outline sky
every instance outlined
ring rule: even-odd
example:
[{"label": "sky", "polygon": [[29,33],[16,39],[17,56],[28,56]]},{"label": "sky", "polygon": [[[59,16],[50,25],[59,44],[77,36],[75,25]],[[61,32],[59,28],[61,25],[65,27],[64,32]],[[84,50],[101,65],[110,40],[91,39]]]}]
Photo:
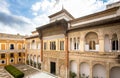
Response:
[{"label": "sky", "polygon": [[119,1],[120,0],[0,0],[0,33],[18,34],[18,33],[22,35],[30,35],[32,31],[33,31],[38,27],[43,25],[49,23],[49,19],[48,16],[57,12],[61,10],[62,8],[62,6],[71,14],[76,18],[77,18],[90,14],[101,11],[106,9],[106,5],[109,4]]}]

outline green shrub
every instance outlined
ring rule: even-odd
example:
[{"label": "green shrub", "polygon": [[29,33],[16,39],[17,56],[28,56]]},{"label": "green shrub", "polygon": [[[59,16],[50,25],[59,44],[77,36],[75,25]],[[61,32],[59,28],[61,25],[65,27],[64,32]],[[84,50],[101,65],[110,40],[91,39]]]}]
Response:
[{"label": "green shrub", "polygon": [[29,60],[26,60],[26,62],[29,66]]},{"label": "green shrub", "polygon": [[75,78],[76,77],[76,73],[72,72],[70,72],[70,78]]},{"label": "green shrub", "polygon": [[9,65],[5,66],[5,68],[10,74],[14,76],[14,78],[20,78],[24,77],[24,73],[19,70],[13,66],[12,65]]},{"label": "green shrub", "polygon": [[41,63],[38,63],[38,69],[41,69]]}]

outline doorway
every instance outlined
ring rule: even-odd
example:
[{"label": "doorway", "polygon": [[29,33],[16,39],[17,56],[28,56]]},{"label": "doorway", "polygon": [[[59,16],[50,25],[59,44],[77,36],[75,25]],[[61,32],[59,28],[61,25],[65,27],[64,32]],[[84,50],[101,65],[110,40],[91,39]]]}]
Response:
[{"label": "doorway", "polygon": [[56,63],[54,62],[50,62],[50,73],[55,74],[56,74]]}]

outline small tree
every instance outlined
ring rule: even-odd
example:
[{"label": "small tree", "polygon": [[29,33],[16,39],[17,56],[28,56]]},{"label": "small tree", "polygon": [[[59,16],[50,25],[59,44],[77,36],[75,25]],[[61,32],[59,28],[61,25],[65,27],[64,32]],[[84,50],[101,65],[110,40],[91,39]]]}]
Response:
[{"label": "small tree", "polygon": [[31,58],[30,60],[30,64],[32,67],[33,62]]},{"label": "small tree", "polygon": [[38,63],[38,69],[41,69],[41,63]]},{"label": "small tree", "polygon": [[34,62],[34,67],[36,67],[36,62]]},{"label": "small tree", "polygon": [[26,60],[26,62],[29,66],[29,60]]},{"label": "small tree", "polygon": [[76,73],[72,72],[70,72],[70,78],[75,78],[76,77]]}]

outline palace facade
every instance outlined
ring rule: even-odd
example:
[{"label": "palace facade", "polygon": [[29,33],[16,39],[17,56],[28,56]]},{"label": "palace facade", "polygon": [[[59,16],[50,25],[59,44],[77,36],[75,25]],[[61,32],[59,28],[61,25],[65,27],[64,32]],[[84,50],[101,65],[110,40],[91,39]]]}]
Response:
[{"label": "palace facade", "polygon": [[16,35],[8,34],[0,33],[0,66],[2,66],[12,64],[18,64],[25,63],[25,58],[26,54],[25,47],[25,38],[24,40],[25,36],[22,36],[18,34]]},{"label": "palace facade", "polygon": [[0,34],[0,52],[1,50],[0,57],[0,65],[25,63],[42,70],[40,71],[45,71],[60,77],[61,78],[71,78],[73,74],[77,76],[74,78],[119,78],[120,76],[120,2],[117,2],[112,4],[107,5],[107,6],[106,10],[92,14],[82,17],[78,18],[74,18],[69,12],[64,9],[56,13],[49,16],[51,22],[47,24],[36,28],[36,31],[33,31],[31,36],[23,37],[25,36],[6,34]]}]

